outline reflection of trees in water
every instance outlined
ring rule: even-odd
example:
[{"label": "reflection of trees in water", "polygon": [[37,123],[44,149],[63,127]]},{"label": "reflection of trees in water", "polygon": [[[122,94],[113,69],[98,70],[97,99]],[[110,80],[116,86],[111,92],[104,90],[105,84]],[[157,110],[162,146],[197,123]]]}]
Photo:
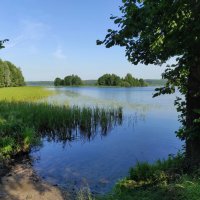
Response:
[{"label": "reflection of trees in water", "polygon": [[[136,112],[132,114],[126,115],[122,115],[122,110],[121,112],[120,110],[120,114],[115,113],[113,108],[113,112],[106,112],[97,118],[94,118],[94,116],[89,120],[85,121],[82,125],[78,122],[73,122],[76,124],[75,125],[67,128],[63,128],[59,129],[60,130],[42,132],[41,137],[45,140],[49,142],[51,142],[62,143],[63,147],[70,146],[73,141],[80,141],[83,143],[89,142],[93,140],[98,136],[102,137],[106,137],[109,133],[117,127],[122,126],[127,127],[134,128],[136,124],[140,121],[145,121],[145,114],[140,113]],[[38,145],[39,149],[42,145],[39,147]]]},{"label": "reflection of trees in water", "polygon": [[95,107],[97,108],[92,108],[86,107],[80,108],[76,106],[72,107],[73,113],[70,118],[66,119],[65,123],[64,125],[60,127],[56,127],[53,131],[49,129],[44,127],[40,130],[41,136],[44,140],[45,139],[50,142],[52,141],[55,142],[61,142],[64,144],[74,141],[74,140],[89,141],[93,140],[97,135],[106,136],[113,128],[117,126],[121,126],[123,122],[123,117],[122,108],[114,109],[106,109]]},{"label": "reflection of trees in water", "polygon": [[126,112],[126,110],[134,112],[142,112],[142,113],[157,109],[161,109],[162,107],[163,106],[153,103],[144,103],[130,102],[127,97],[127,101],[122,100],[118,99],[103,99],[105,98],[91,96],[74,91],[70,90],[62,90],[62,87],[61,90],[55,90],[56,92],[56,96],[49,97],[48,101],[49,103],[64,104],[72,105],[87,106],[92,107],[97,106],[101,108],[115,108],[122,107]]}]

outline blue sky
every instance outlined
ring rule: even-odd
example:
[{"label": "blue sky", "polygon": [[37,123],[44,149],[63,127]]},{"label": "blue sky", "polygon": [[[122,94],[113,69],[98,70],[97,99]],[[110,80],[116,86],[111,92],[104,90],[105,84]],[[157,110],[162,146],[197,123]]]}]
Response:
[{"label": "blue sky", "polygon": [[145,66],[141,65],[135,66],[129,63],[126,59],[124,49],[120,47],[116,47],[107,49],[103,46],[96,46],[96,39],[103,39],[106,34],[106,30],[113,27],[113,23],[109,18],[111,14],[119,14],[118,7],[122,1],[110,0],[34,0],[1,0],[0,25],[1,29],[0,34],[0,39],[7,38],[11,40],[6,44],[6,48],[0,51],[0,58],[4,60],[9,60],[22,69],[26,81],[53,80],[57,77],[63,77],[72,74],[77,74],[83,79],[95,79],[106,73],[114,73],[123,77],[127,73],[132,73],[134,77],[143,78],[161,78],[161,74],[164,70],[164,67],[154,66]]}]

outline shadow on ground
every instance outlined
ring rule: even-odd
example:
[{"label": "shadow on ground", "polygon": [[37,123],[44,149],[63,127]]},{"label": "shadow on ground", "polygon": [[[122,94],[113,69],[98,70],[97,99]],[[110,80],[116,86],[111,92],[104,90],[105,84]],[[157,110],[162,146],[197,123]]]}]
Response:
[{"label": "shadow on ground", "polygon": [[13,166],[11,168],[7,174],[1,177],[0,178],[0,200],[71,200],[75,199],[74,195],[66,191],[65,190],[49,184],[39,178],[33,170],[31,166],[31,161],[26,159],[21,162],[17,163]]}]

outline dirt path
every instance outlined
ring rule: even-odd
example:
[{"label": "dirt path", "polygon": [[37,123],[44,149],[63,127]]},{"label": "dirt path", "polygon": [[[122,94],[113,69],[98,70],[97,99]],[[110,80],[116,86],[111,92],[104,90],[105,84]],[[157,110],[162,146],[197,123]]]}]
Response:
[{"label": "dirt path", "polygon": [[75,197],[67,192],[55,186],[49,184],[39,178],[35,173],[32,168],[30,163],[26,163],[28,162],[26,161],[23,163],[17,164],[11,168],[10,172],[1,178],[0,183],[0,200],[71,200],[75,199]]}]

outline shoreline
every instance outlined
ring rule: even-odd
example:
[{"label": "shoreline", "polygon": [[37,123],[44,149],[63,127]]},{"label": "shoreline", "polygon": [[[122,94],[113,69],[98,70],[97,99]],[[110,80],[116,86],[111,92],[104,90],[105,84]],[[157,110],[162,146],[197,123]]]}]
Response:
[{"label": "shoreline", "polygon": [[1,164],[0,173],[0,200],[25,200],[23,199],[30,200],[39,200],[37,199],[44,200],[71,200],[75,199],[76,194],[71,191],[67,191],[67,190],[56,185],[53,185],[44,180],[36,174],[36,173],[33,169],[31,164],[31,160],[26,155],[22,160],[18,159],[17,160],[15,164],[13,164],[14,162],[9,163],[6,167],[2,165]]}]

